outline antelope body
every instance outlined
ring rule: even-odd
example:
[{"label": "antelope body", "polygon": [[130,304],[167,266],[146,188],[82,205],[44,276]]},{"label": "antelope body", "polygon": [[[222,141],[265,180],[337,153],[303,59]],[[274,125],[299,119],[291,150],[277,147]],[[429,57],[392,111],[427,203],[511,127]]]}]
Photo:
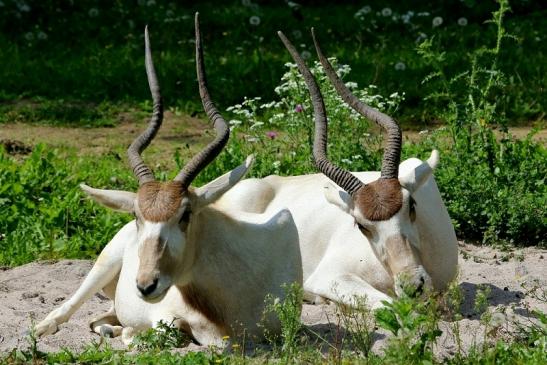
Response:
[{"label": "antelope body", "polygon": [[147,130],[134,141],[128,150],[129,162],[140,184],[138,193],[95,189],[82,184],[82,189],[97,202],[116,210],[134,213],[135,219],[124,226],[104,248],[90,272],[74,295],[36,326],[37,335],[51,334],[77,310],[82,303],[102,289],[113,302],[112,310],[90,322],[91,329],[103,335],[114,336],[121,335],[124,342],[129,343],[137,332],[157,325],[161,321],[174,324],[194,337],[199,344],[223,346],[223,336],[237,336],[243,334],[250,339],[262,337],[265,329],[272,334],[279,331],[279,321],[270,314],[263,318],[265,296],[269,294],[279,298],[284,296],[283,284],[302,282],[301,258],[299,252],[297,231],[289,211],[281,209],[273,213],[259,214],[244,212],[235,207],[215,204],[217,200],[241,179],[252,163],[252,157],[239,167],[200,188],[191,188],[190,183],[200,171],[220,153],[229,138],[229,130],[226,123],[211,101],[206,84],[198,19],[196,13],[196,62],[199,88],[204,108],[217,130],[217,137],[187,164],[174,180],[169,182],[158,182],[140,155],[156,134],[161,124],[163,112],[160,93],[151,56],[147,29],[145,33],[147,75],[154,102],[153,114]]},{"label": "antelope body", "polygon": [[457,241],[451,221],[432,174],[439,160],[439,152],[433,151],[430,158],[423,162],[414,158],[406,160],[399,167],[401,144],[401,129],[393,119],[361,102],[347,88],[323,55],[312,28],[312,33],[318,56],[325,72],[344,101],[361,114],[387,130],[387,142],[381,172],[348,172],[332,164],[326,156],[327,136],[327,121],[325,108],[319,88],[313,76],[296,50],[285,36],[279,31],[280,37],[298,66],[310,92],[314,109],[315,131],[313,152],[316,166],[323,174],[288,177],[271,176],[263,179],[249,179],[241,182],[219,201],[226,205],[240,205],[250,212],[271,214],[282,207],[288,207],[297,226],[303,264],[304,289],[307,299],[316,301],[325,298],[353,306],[356,296],[366,296],[373,307],[381,306],[383,301],[408,293],[414,295],[433,290],[443,290],[457,273]]}]

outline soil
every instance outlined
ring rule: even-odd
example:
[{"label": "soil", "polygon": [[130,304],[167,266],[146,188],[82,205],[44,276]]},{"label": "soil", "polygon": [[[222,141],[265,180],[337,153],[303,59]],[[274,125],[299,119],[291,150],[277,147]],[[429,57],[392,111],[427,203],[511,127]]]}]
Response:
[{"label": "soil", "polygon": [[[136,120],[129,118],[122,118],[120,123],[114,127],[85,128],[81,127],[64,127],[22,123],[12,123],[4,124],[0,130],[0,142],[9,153],[16,154],[29,154],[35,144],[42,143],[54,148],[74,150],[81,155],[105,155],[111,152],[117,152],[121,155],[125,155],[125,151],[138,134],[145,130],[149,119]],[[166,110],[162,126],[153,142],[144,153],[145,158],[150,161],[160,161],[168,168],[175,168],[175,163],[173,156],[176,149],[180,148],[181,158],[186,159],[196,153],[208,142],[214,139],[214,131],[211,126],[206,120],[183,115],[178,115]]]},{"label": "soil", "polygon": [[[511,252],[468,244],[461,242],[460,247],[460,272],[458,281],[464,295],[462,310],[463,319],[456,322],[447,318],[441,322],[441,329],[445,329],[435,351],[442,356],[447,356],[459,350],[455,340],[446,330],[456,324],[460,326],[462,350],[470,349],[471,344],[483,342],[485,330],[473,305],[478,291],[489,287],[488,308],[492,311],[498,311],[506,314],[494,316],[500,325],[497,331],[489,331],[486,335],[487,339],[499,338],[513,321],[528,323],[531,319],[530,309],[537,309],[547,312],[547,304],[528,294],[522,284],[536,282],[544,290],[547,285],[546,250],[537,248],[518,249]],[[27,348],[29,344],[27,339],[30,326],[43,318],[67,299],[76,290],[94,262],[83,260],[64,260],[57,262],[34,262],[20,267],[0,269],[0,353],[17,348]],[[80,350],[93,341],[98,342],[101,338],[90,331],[88,324],[91,318],[108,310],[111,302],[100,294],[96,294],[82,306],[68,322],[60,326],[60,330],[55,334],[39,339],[38,348],[43,351],[58,351],[64,348]],[[336,306],[332,303],[318,305],[304,304],[302,319],[307,328],[327,339],[335,346],[344,328],[337,327]],[[390,335],[379,329],[374,335],[373,350],[378,351],[385,346]],[[106,339],[113,348],[124,349],[125,347],[118,338]],[[191,343],[184,351],[206,349]]]}]

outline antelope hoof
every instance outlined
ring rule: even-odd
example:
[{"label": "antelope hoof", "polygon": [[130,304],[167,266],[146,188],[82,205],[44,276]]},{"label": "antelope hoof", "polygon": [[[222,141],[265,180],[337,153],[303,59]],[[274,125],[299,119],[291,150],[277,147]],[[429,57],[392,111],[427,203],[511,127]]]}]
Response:
[{"label": "antelope hoof", "polygon": [[53,334],[53,333],[57,332],[58,328],[58,326],[55,320],[51,319],[45,319],[36,326],[34,330],[37,337],[40,337]]}]

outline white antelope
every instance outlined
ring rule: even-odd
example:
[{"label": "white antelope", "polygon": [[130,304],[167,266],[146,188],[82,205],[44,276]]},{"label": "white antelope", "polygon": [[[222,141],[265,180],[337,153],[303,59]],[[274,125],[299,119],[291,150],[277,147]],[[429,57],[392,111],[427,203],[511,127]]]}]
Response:
[{"label": "white antelope", "polygon": [[296,50],[280,31],[280,37],[299,67],[310,93],[314,110],[315,132],[313,153],[316,165],[323,174],[288,177],[271,176],[261,179],[248,179],[241,182],[220,200],[219,204],[231,205],[238,204],[250,212],[271,213],[285,206],[290,210],[297,226],[303,265],[305,295],[308,300],[316,301],[325,298],[353,306],[355,296],[366,296],[373,307],[382,306],[381,301],[403,293],[406,287],[413,287],[416,294],[430,289],[443,290],[457,273],[457,242],[454,230],[432,174],[439,160],[439,154],[435,149],[428,160],[423,162],[415,158],[408,159],[399,166],[401,145],[401,130],[393,119],[359,101],[345,86],[321,51],[312,29],[312,33],[317,53],[325,72],[345,102],[361,114],[387,130],[387,141],[381,172],[361,172],[351,173],[336,166],[326,158],[327,122],[325,107],[319,88],[313,76]]},{"label": "white antelope", "polygon": [[103,335],[120,336],[128,344],[139,331],[155,326],[161,321],[173,323],[204,345],[223,345],[223,336],[239,336],[243,330],[248,338],[263,336],[264,329],[273,334],[279,330],[279,321],[270,314],[263,322],[264,301],[267,294],[284,298],[283,284],[295,282],[302,284],[302,271],[296,230],[290,212],[282,208],[271,214],[256,214],[238,211],[236,207],[215,207],[214,202],[237,183],[250,167],[253,158],[248,158],[244,164],[200,188],[191,188],[190,184],[197,174],[221,152],[229,137],[229,130],[225,121],[212,102],[206,84],[198,19],[197,13],[195,22],[196,42],[196,65],[200,96],[205,110],[217,132],[217,138],[191,159],[172,182],[157,182],[151,170],[143,161],[140,155],[157,133],[163,118],[162,100],[151,56],[147,29],[145,33],[145,54],[147,76],[154,103],[152,116],[147,130],[134,140],[128,150],[129,162],[140,184],[138,193],[95,189],[82,185],[82,189],[94,200],[112,209],[133,213],[136,219],[123,227],[104,248],[90,272],[74,295],[36,326],[36,335],[46,335],[57,331],[59,325],[67,321],[82,303],[102,289],[113,302],[111,310],[89,323],[92,330]]}]

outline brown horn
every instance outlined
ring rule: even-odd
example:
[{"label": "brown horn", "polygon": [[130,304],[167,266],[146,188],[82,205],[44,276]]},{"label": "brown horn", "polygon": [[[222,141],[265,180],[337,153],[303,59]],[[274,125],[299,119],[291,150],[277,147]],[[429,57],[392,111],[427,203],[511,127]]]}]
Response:
[{"label": "brown horn", "polygon": [[145,29],[145,62],[147,77],[153,100],[153,113],[146,130],[133,141],[127,151],[130,166],[138,180],[140,185],[155,180],[154,175],[150,168],[145,164],[141,156],[142,151],[147,148],[150,143],[157,133],[162,124],[163,116],[163,108],[161,94],[151,54],[148,30],[148,26]]},{"label": "brown horn", "polygon": [[314,77],[297,51],[288,39],[279,30],[278,34],[287,49],[296,63],[305,81],[311,97],[314,111],[315,129],[313,152],[315,163],[319,170],[351,195],[363,185],[361,181],[349,172],[331,163],[326,156],[328,129],[326,113],[322,95]]},{"label": "brown horn", "polygon": [[313,27],[311,31],[317,54],[325,72],[338,93],[344,101],[360,114],[366,118],[373,121],[384,129],[387,133],[387,143],[384,153],[381,171],[381,179],[398,178],[398,168],[400,161],[402,136],[400,127],[396,121],[387,115],[369,106],[362,102],[354,95],[350,91],[337,75],[331,64],[323,54],[315,35]]},{"label": "brown horn", "polygon": [[188,188],[192,181],[199,173],[205,167],[220,153],[228,141],[229,137],[229,129],[227,124],[213,103],[207,88],[206,76],[204,68],[203,55],[199,25],[199,13],[195,13],[196,58],[196,69],[200,95],[204,109],[210,121],[212,122],[217,134],[216,138],[188,162],[175,178],[175,181],[181,181],[183,188]]}]

